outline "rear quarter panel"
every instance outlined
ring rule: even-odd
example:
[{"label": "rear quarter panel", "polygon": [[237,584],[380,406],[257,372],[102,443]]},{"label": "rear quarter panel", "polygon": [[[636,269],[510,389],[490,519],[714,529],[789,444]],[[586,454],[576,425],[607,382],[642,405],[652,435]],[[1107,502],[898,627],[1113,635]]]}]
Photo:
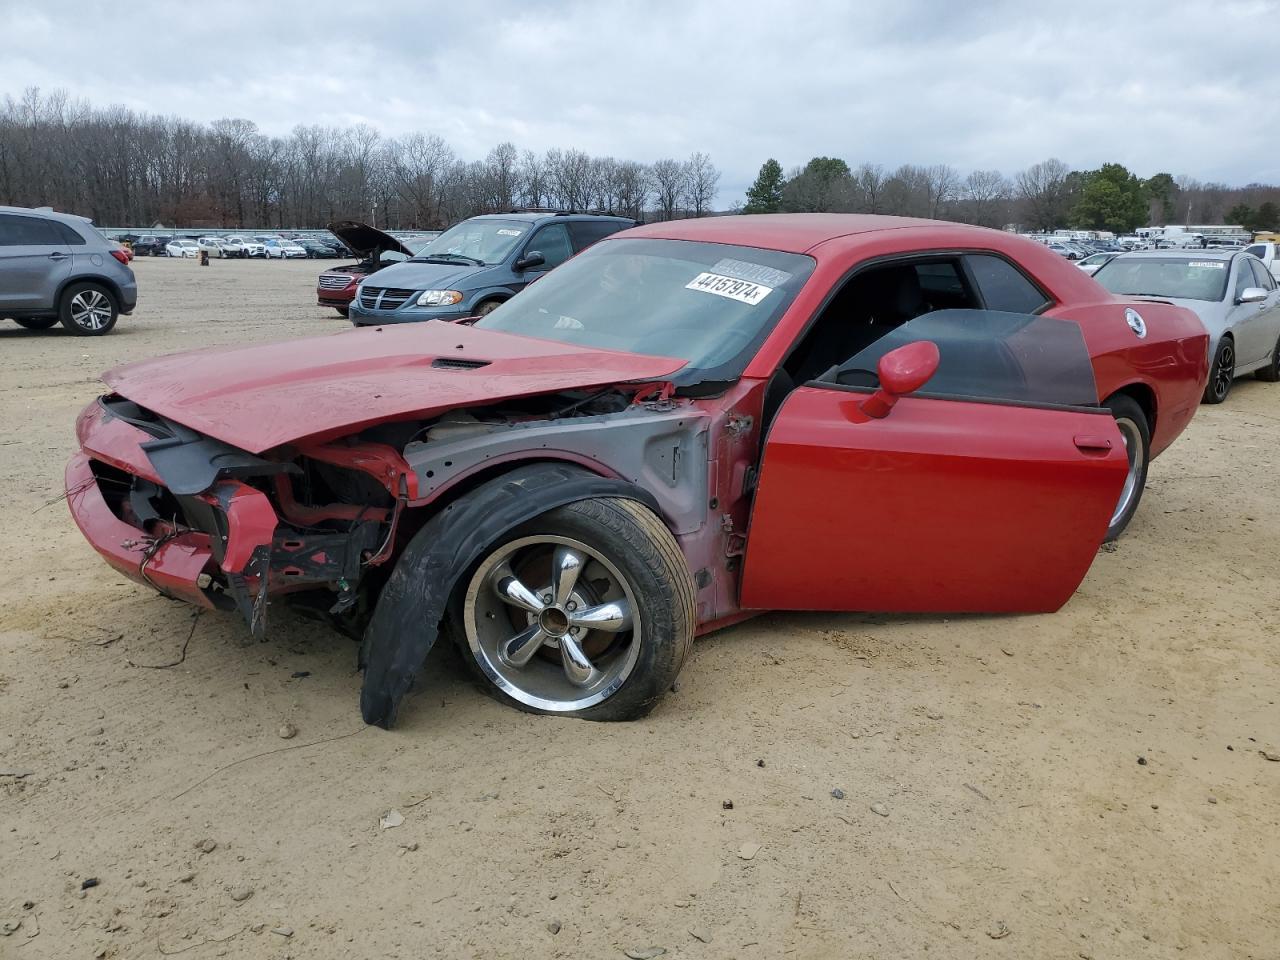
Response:
[{"label": "rear quarter panel", "polygon": [[[1154,403],[1155,420],[1152,431],[1151,452],[1154,457],[1168,447],[1184,429],[1197,410],[1209,373],[1209,334],[1199,319],[1193,312],[1173,304],[1116,299],[1105,293],[1094,302],[1058,304],[1046,313],[1079,323],[1092,358],[1100,402],[1119,391],[1147,388]],[[1146,337],[1139,338],[1129,326],[1124,311],[1134,308],[1147,324]]]}]

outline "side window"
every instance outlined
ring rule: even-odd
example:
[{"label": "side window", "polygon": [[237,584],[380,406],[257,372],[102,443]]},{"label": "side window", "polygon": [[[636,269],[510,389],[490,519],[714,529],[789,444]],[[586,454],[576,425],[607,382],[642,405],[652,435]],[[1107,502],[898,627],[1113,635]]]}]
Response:
[{"label": "side window", "polygon": [[1249,261],[1254,277],[1254,285],[1269,291],[1275,289],[1275,280],[1265,266],[1261,262],[1254,260]]},{"label": "side window", "polygon": [[564,223],[554,223],[542,228],[532,237],[526,250],[541,252],[545,261],[545,266],[537,269],[541,270],[549,270],[559,265],[571,257],[573,253],[568,230]]},{"label": "side window", "polygon": [[618,221],[600,220],[598,221],[573,221],[569,225],[575,251],[580,251],[606,237],[626,228],[627,224]]},{"label": "side window", "polygon": [[965,256],[966,263],[973,277],[987,309],[1012,313],[1033,314],[1044,308],[1050,301],[1046,295],[1011,263],[997,256],[981,254]]},{"label": "side window", "polygon": [[57,222],[34,217],[15,215],[0,215],[0,246],[47,245],[61,246],[65,244],[57,229]]},{"label": "side window", "polygon": [[1246,288],[1256,285],[1253,276],[1248,260],[1244,258],[1240,258],[1237,264],[1237,272],[1236,281],[1234,287],[1233,298],[1238,301]]},{"label": "side window", "polygon": [[53,221],[62,239],[62,242],[73,246],[85,245],[86,242],[84,238],[77,230],[65,223],[60,221]]}]

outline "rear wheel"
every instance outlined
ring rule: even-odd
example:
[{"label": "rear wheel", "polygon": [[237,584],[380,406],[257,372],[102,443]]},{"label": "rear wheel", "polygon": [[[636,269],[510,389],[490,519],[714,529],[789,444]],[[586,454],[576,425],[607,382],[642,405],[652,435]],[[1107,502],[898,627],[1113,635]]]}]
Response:
[{"label": "rear wheel", "polygon": [[530,712],[570,715],[595,720],[631,720],[645,715],[675,680],[690,646],[695,626],[694,591],[689,571],[674,537],[652,512],[634,501],[610,498],[575,502],[530,521],[493,546],[473,572],[449,619],[465,660],[494,697]]},{"label": "rear wheel", "polygon": [[16,323],[25,328],[33,330],[44,330],[50,328],[59,322],[58,317],[35,317],[33,318],[15,318]]},{"label": "rear wheel", "polygon": [[63,326],[72,333],[82,336],[94,336],[107,334],[114,326],[118,318],[118,305],[114,296],[102,286],[92,283],[77,283],[71,285],[64,291],[60,305],[59,318]]},{"label": "rear wheel", "polygon": [[1147,418],[1140,405],[1128,395],[1118,394],[1106,400],[1104,406],[1111,411],[1124,443],[1129,466],[1123,487],[1114,509],[1105,538],[1107,542],[1116,540],[1128,525],[1137,509],[1145,488],[1149,462],[1150,440],[1150,428]]},{"label": "rear wheel", "polygon": [[1272,352],[1269,362],[1262,368],[1256,371],[1256,375],[1257,379],[1268,382],[1280,382],[1280,341],[1278,341]]},{"label": "rear wheel", "polygon": [[1204,403],[1211,404],[1223,403],[1233,386],[1235,362],[1234,345],[1232,338],[1224,336],[1220,341],[1211,369],[1209,380],[1202,399]]}]

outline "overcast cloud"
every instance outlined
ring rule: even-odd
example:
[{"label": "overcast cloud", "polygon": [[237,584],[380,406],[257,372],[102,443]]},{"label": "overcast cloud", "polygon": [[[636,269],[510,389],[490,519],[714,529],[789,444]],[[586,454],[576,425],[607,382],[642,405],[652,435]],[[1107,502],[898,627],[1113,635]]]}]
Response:
[{"label": "overcast cloud", "polygon": [[1009,173],[1053,155],[1080,169],[1118,160],[1143,177],[1162,171],[1237,184],[1280,181],[1279,102],[1270,73],[1280,5],[1262,0],[1203,2],[1026,3],[1021,0],[897,0],[893,3],[613,2],[509,3],[145,2],[47,5],[0,0],[0,95],[19,95],[25,87],[60,88],[96,103],[208,121],[227,116],[251,119],[266,133],[284,134],[297,124],[370,124],[389,137],[416,130],[440,134],[464,159],[477,159],[504,139],[537,152],[554,146],[643,161],[707,151],[722,171],[720,206],[736,203],[767,156],[789,169],[815,155],[841,156],[852,164],[949,163],[963,171],[993,167]]}]

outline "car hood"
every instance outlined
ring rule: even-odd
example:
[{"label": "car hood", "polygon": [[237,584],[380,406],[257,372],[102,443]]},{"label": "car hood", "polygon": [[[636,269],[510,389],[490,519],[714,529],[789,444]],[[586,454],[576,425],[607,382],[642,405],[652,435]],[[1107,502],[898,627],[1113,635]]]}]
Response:
[{"label": "car hood", "polygon": [[373,286],[417,290],[444,289],[465,289],[461,283],[479,272],[491,268],[459,263],[432,263],[405,261],[384,267],[377,272],[377,279],[370,282]]},{"label": "car hood", "polygon": [[668,377],[686,364],[683,360],[596,349],[439,321],[429,321],[249,347],[208,349],[131,364],[108,371],[102,379],[115,391],[150,411],[254,454],[304,439],[323,440],[350,434],[380,422],[431,417],[453,408],[485,405],[522,396]]},{"label": "car hood", "polygon": [[376,249],[384,252],[393,250],[412,257],[413,252],[392,236],[365,223],[354,221],[336,221],[327,225],[327,229],[354,253],[360,256],[368,256]]}]

